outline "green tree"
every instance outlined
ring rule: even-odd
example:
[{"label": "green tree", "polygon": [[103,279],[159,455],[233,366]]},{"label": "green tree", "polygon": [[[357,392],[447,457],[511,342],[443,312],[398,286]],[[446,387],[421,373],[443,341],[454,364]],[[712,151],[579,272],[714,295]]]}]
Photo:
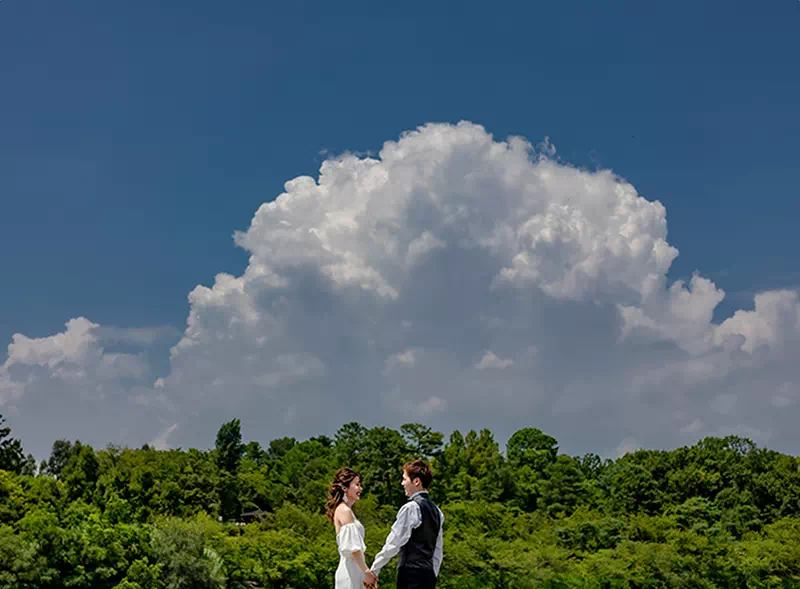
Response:
[{"label": "green tree", "polygon": [[26,463],[26,459],[22,449],[21,442],[17,439],[11,437],[11,431],[10,427],[4,425],[4,417],[0,413],[0,469],[17,473],[21,473]]},{"label": "green tree", "polygon": [[525,428],[513,433],[507,444],[507,457],[513,464],[521,466],[529,466],[538,472],[542,472],[555,461],[558,454],[558,443],[555,438],[546,434],[536,428]]},{"label": "green tree", "polygon": [[222,424],[218,431],[216,439],[216,458],[218,467],[222,470],[233,475],[237,472],[240,462],[244,454],[244,446],[242,442],[240,419],[234,419]]},{"label": "green tree", "polygon": [[423,459],[429,460],[437,456],[441,453],[443,441],[443,433],[432,431],[429,427],[414,423],[401,425],[401,434],[405,441],[411,453],[416,457]]},{"label": "green tree", "polygon": [[175,520],[166,520],[154,528],[152,538],[152,550],[161,569],[163,588],[168,589],[225,589],[226,579],[222,561],[217,554],[206,545],[202,533],[197,524],[182,522]]},{"label": "green tree", "polygon": [[76,441],[74,448],[74,453],[67,466],[61,474],[70,500],[82,499],[87,502],[91,502],[99,475],[99,464],[93,448]]},{"label": "green tree", "polygon": [[133,562],[128,569],[126,579],[114,589],[162,589],[163,585],[162,580],[164,564],[151,564],[146,556]]},{"label": "green tree", "polygon": [[587,493],[585,485],[585,478],[578,461],[573,457],[562,454],[556,460],[547,467],[541,486],[541,494],[538,500],[540,508],[553,515],[569,515],[580,505],[584,503]]},{"label": "green tree", "polygon": [[265,452],[257,441],[251,441],[244,446],[243,453],[243,457],[254,462],[259,466],[263,466],[267,461],[267,452]]},{"label": "green tree", "polygon": [[403,499],[403,492],[401,484],[403,464],[411,457],[411,453],[405,441],[397,431],[382,426],[368,429],[364,436],[365,446],[361,459],[365,487],[368,493],[374,494],[379,503],[393,505],[400,503]]},{"label": "green tree", "polygon": [[512,484],[512,474],[499,450],[499,446],[488,429],[483,429],[478,433],[472,430],[465,436],[455,430],[451,435],[449,441],[435,463],[437,475],[435,491],[438,499],[451,501],[472,499],[491,501],[508,498]]},{"label": "green tree", "polygon": [[[42,470],[44,474],[48,474],[56,478],[60,478],[62,473],[69,463],[70,460],[75,453],[75,448],[72,443],[67,440],[60,439],[53,442],[51,453]],[[75,445],[80,445],[77,441]]]},{"label": "green tree", "polygon": [[662,487],[654,477],[651,471],[637,461],[630,453],[618,461],[608,474],[610,499],[611,504],[618,513],[632,513],[643,512],[649,514],[655,514],[662,508],[664,495]]},{"label": "green tree", "polygon": [[285,437],[273,440],[272,440],[267,451],[267,457],[268,461],[273,463],[282,459],[297,443],[296,439],[292,437]]},{"label": "green tree", "polygon": [[47,571],[43,570],[42,558],[39,554],[37,544],[25,535],[15,533],[11,527],[4,525],[0,525],[0,589],[33,589],[43,586],[48,579]]},{"label": "green tree", "polygon": [[335,435],[335,446],[336,460],[340,466],[348,466],[355,469],[360,468],[362,455],[365,449],[366,445],[367,428],[356,422],[351,422],[341,426]]},{"label": "green tree", "polygon": [[333,472],[337,467],[334,461],[334,449],[326,445],[318,439],[309,439],[293,446],[279,461],[273,463],[267,475],[269,483],[267,492],[270,506],[275,509],[281,506],[285,501],[289,501],[308,510],[321,513],[324,506],[326,492]]},{"label": "green tree", "polygon": [[217,465],[221,472],[219,489],[220,513],[223,521],[227,521],[237,519],[241,512],[241,504],[239,494],[239,486],[238,471],[245,450],[242,441],[240,422],[238,418],[222,424],[218,431],[216,441],[216,457]]}]

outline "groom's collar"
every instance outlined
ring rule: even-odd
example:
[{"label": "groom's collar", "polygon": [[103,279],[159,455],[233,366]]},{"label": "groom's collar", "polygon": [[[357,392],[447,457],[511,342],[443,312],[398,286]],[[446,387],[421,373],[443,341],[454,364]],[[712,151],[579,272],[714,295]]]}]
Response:
[{"label": "groom's collar", "polygon": [[414,498],[416,496],[422,494],[428,495],[429,493],[430,492],[426,490],[422,490],[412,494],[412,495],[408,497],[408,500],[410,500]]}]

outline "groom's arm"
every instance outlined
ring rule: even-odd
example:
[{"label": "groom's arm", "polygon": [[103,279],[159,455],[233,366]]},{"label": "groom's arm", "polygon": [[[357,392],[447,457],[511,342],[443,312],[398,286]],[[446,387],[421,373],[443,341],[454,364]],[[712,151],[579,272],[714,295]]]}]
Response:
[{"label": "groom's arm", "polygon": [[439,509],[440,517],[440,525],[437,540],[433,557],[433,563],[435,575],[438,577],[443,557],[443,531],[444,515]]},{"label": "groom's arm", "polygon": [[382,549],[377,555],[374,560],[371,569],[377,576],[382,568],[399,552],[400,548],[406,544],[410,538],[412,530],[419,526],[422,522],[419,506],[414,501],[409,501],[400,510]]}]

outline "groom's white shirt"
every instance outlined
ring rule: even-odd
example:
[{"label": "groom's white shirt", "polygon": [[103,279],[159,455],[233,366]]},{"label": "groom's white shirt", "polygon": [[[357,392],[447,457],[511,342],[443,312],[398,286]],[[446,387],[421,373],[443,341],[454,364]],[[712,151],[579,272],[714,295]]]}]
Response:
[{"label": "groom's white shirt", "polygon": [[[409,540],[413,530],[420,526],[422,522],[422,517],[420,509],[416,502],[410,500],[420,492],[413,494],[400,510],[382,549],[374,559],[371,569],[377,576],[382,568],[392,559]],[[440,518],[440,526],[433,557],[434,573],[438,576],[443,556],[443,535],[442,531],[444,520],[444,515],[439,508]]]}]

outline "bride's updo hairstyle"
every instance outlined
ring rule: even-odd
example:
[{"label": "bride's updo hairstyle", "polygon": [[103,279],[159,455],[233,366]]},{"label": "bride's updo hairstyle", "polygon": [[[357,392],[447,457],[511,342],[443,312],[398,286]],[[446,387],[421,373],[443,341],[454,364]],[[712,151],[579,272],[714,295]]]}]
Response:
[{"label": "bride's updo hairstyle", "polygon": [[329,488],[329,495],[326,504],[326,516],[332,523],[334,518],[334,513],[339,504],[343,502],[346,495],[347,489],[355,479],[361,479],[360,473],[347,467],[344,467],[335,472],[334,479]]}]

